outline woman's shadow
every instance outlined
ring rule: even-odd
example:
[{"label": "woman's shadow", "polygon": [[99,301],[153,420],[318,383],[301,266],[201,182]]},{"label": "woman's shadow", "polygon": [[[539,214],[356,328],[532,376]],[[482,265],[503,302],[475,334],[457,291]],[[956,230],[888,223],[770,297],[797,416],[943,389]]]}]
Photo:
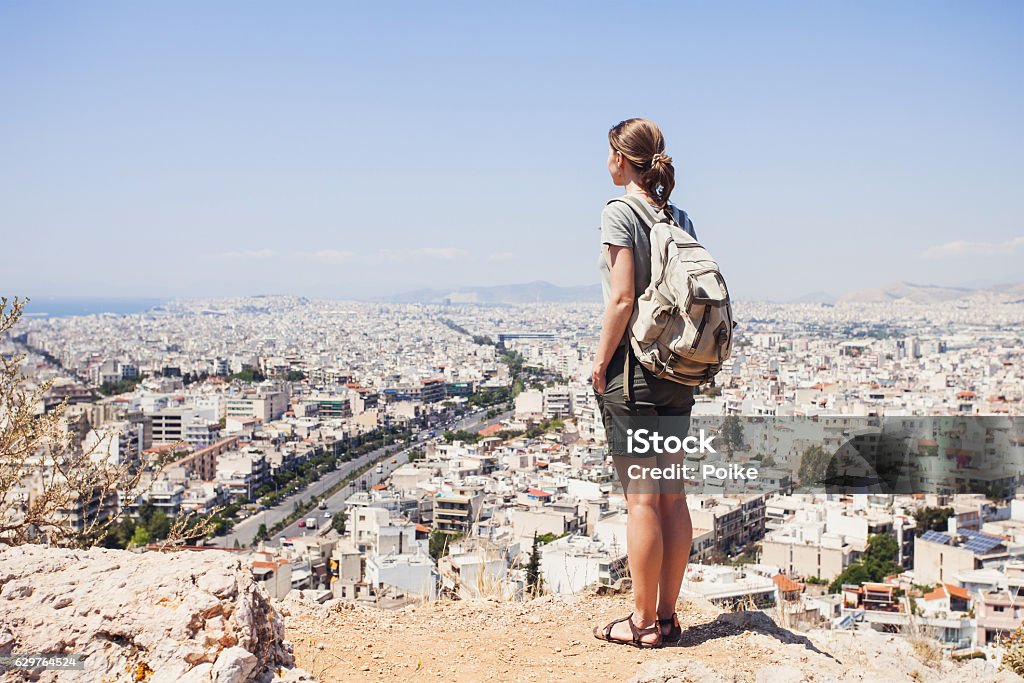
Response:
[{"label": "woman's shadow", "polygon": [[669,647],[695,647],[713,639],[734,636],[750,631],[770,636],[782,643],[800,645],[813,652],[825,656],[838,662],[832,655],[819,649],[806,637],[779,626],[767,615],[759,611],[739,611],[720,614],[714,621],[685,628],[679,641]]}]

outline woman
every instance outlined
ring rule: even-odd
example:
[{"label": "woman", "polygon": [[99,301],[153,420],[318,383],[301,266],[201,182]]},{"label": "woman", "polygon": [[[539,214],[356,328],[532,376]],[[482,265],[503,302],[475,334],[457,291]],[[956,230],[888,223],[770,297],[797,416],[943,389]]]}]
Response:
[{"label": "woman", "polygon": [[[636,473],[682,465],[683,453],[662,453],[646,456],[628,453],[625,429],[653,426],[662,434],[688,431],[690,412],[694,403],[693,388],[654,376],[636,360],[625,334],[636,299],[648,287],[651,275],[649,222],[641,219],[646,207],[635,208],[622,201],[610,201],[601,214],[602,259],[600,265],[605,306],[601,334],[592,369],[592,379],[613,460],[627,503],[627,552],[634,597],[634,612],[593,632],[597,639],[654,648],[680,639],[681,631],[675,608],[692,542],[692,526],[681,480],[656,479]],[[644,200],[652,217],[666,212],[694,235],[686,216],[667,202],[674,187],[674,169],[659,128],[649,120],[634,117],[618,124],[609,131],[608,169],[614,185],[624,187],[627,198]],[[628,380],[630,392],[627,398],[623,389]]]}]

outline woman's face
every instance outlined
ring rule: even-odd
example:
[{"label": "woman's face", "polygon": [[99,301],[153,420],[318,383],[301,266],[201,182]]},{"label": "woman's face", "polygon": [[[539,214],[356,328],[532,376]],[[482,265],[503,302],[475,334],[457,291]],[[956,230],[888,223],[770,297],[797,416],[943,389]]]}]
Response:
[{"label": "woman's face", "polygon": [[613,182],[617,186],[625,185],[623,169],[625,161],[620,153],[618,152],[609,144],[609,154],[607,164],[609,173]]}]

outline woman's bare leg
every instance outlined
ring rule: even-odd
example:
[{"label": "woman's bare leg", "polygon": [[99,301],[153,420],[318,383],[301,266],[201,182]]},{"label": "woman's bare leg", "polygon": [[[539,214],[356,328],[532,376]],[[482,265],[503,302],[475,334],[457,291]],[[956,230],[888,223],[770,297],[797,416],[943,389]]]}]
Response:
[{"label": "woman's bare leg", "polygon": [[[643,492],[647,485],[629,479],[625,469],[633,463],[649,467],[657,465],[654,458],[643,459],[613,456],[625,493],[627,505],[627,553],[634,598],[633,622],[638,627],[650,627],[655,623],[657,612],[658,589],[663,559],[662,523],[660,518],[659,493]],[[627,623],[621,622],[614,625],[611,634],[613,639],[630,640],[632,633]],[[653,633],[640,638],[647,643],[657,641],[657,635]]]},{"label": "woman's bare leg", "polygon": [[[658,584],[659,590],[657,613],[658,618],[668,619],[674,611],[690,554],[693,537],[692,525],[685,493],[665,493],[657,496],[663,548],[661,570]],[[663,633],[667,632],[667,628],[663,628]]]}]

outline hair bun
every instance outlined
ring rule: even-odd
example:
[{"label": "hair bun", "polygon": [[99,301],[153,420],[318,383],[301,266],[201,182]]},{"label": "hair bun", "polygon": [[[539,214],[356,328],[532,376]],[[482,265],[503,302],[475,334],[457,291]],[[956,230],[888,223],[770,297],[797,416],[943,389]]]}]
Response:
[{"label": "hair bun", "polygon": [[657,163],[670,164],[672,160],[671,156],[663,153],[656,153],[651,157],[650,165],[653,166]]}]

